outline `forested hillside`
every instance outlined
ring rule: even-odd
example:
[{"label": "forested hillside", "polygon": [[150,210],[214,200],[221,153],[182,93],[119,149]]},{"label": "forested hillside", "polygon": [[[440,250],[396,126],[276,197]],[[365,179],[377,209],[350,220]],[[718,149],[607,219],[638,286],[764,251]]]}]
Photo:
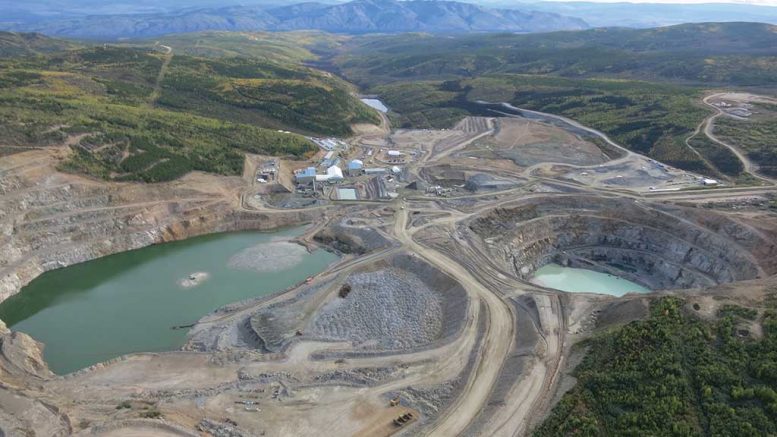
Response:
[{"label": "forested hillside", "polygon": [[[158,181],[174,179],[194,169],[225,174],[237,174],[242,170],[243,152],[301,156],[316,149],[303,136],[276,131],[280,129],[322,135],[349,135],[351,122],[377,122],[377,115],[355,98],[349,85],[330,75],[301,65],[302,61],[267,50],[265,57],[214,55],[208,58],[180,54],[163,45],[145,44],[126,46],[102,45],[77,45],[32,35],[3,34],[3,49],[8,55],[0,60],[0,128],[6,146],[41,146],[68,142],[75,151],[71,160],[62,165],[63,169],[108,179]],[[253,44],[262,46],[261,38],[255,38]]]},{"label": "forested hillside", "polygon": [[[555,436],[570,436],[719,435],[735,436],[774,435],[777,431],[777,357],[773,356],[777,345],[777,312],[772,308],[760,312],[753,309],[727,305],[720,308],[714,321],[701,319],[679,298],[668,297],[653,301],[650,318],[634,322],[593,339],[586,344],[588,352],[574,373],[578,384],[563,397],[550,416],[534,433],[534,437]],[[773,292],[770,301],[774,302]]]},{"label": "forested hillside", "polygon": [[573,78],[610,77],[708,84],[777,85],[777,26],[757,23],[709,23],[705,24],[689,24],[651,29],[604,28],[581,31],[534,34],[492,34],[449,36],[410,34],[391,36],[367,36],[350,40],[334,58],[334,62],[352,81],[367,86],[394,80],[441,79],[509,73],[520,74],[556,75]]}]

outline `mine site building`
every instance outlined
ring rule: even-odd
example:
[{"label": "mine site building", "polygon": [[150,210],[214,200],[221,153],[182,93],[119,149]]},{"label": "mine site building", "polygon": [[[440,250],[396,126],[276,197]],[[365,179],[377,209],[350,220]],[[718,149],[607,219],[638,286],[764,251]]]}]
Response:
[{"label": "mine site building", "polygon": [[333,150],[329,152],[327,152],[321,161],[320,166],[326,168],[328,168],[332,166],[337,164],[339,161],[339,159]]},{"label": "mine site building", "polygon": [[364,174],[369,175],[382,175],[387,173],[388,172],[386,168],[365,168],[364,170]]},{"label": "mine site building", "polygon": [[325,150],[330,151],[331,151],[335,149],[337,145],[335,141],[333,139],[329,138],[312,138],[313,141],[320,147]]},{"label": "mine site building", "polygon": [[347,171],[348,175],[353,177],[358,176],[362,174],[364,169],[363,161],[355,159],[348,163]]},{"label": "mine site building", "polygon": [[334,165],[327,169],[327,181],[330,183],[336,183],[342,181],[344,178],[342,170],[338,166]]},{"label": "mine site building", "polygon": [[262,183],[267,183],[275,180],[278,173],[279,164],[277,160],[271,160],[262,163],[257,171],[256,177],[256,181]]},{"label": "mine site building", "polygon": [[389,150],[387,153],[388,156],[393,157],[398,157],[402,156],[402,153],[398,151],[394,150]]},{"label": "mine site building", "polygon": [[338,199],[341,200],[356,200],[358,199],[356,190],[352,188],[342,188],[337,190]]},{"label": "mine site building", "polygon": [[295,179],[297,183],[304,184],[310,183],[314,181],[316,177],[316,171],[315,167],[309,167],[305,169],[297,171],[295,174]]},{"label": "mine site building", "polygon": [[718,181],[714,179],[705,178],[702,180],[702,184],[706,186],[716,186],[718,185]]},{"label": "mine site building", "polygon": [[266,161],[261,163],[260,171],[263,173],[271,174],[275,175],[274,174],[278,172],[279,165],[279,161],[277,159],[273,159],[273,160]]}]

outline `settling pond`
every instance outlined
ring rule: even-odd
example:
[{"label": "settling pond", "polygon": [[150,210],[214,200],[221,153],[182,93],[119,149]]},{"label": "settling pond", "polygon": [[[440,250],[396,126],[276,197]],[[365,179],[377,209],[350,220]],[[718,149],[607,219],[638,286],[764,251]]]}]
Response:
[{"label": "settling pond", "polygon": [[388,108],[381,100],[372,98],[362,98],[361,101],[367,105],[379,111],[379,112],[386,113],[388,112]]},{"label": "settling pond", "polygon": [[53,372],[63,374],[128,353],[177,350],[185,344],[187,330],[170,327],[191,324],[207,313],[229,303],[269,294],[289,287],[323,270],[337,259],[336,255],[320,250],[308,253],[304,247],[286,241],[302,233],[302,227],[270,233],[248,232],[217,234],[135,250],[48,272],[35,279],[19,293],[0,304],[0,318],[15,330],[25,332],[45,344],[44,356]]},{"label": "settling pond", "polygon": [[616,296],[621,296],[629,292],[644,293],[652,290],[638,284],[616,276],[608,274],[585,269],[566,267],[556,264],[547,264],[536,271],[531,280],[532,283],[546,287],[568,292],[585,292],[605,294]]}]

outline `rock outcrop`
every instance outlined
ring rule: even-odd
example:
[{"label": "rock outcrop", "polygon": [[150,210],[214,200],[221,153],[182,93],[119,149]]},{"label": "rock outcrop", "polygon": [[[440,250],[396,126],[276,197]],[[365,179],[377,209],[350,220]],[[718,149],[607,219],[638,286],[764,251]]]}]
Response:
[{"label": "rock outcrop", "polygon": [[54,375],[49,369],[43,358],[43,345],[25,333],[10,331],[2,321],[0,321],[0,380],[7,382],[30,375],[43,379],[49,378]]}]

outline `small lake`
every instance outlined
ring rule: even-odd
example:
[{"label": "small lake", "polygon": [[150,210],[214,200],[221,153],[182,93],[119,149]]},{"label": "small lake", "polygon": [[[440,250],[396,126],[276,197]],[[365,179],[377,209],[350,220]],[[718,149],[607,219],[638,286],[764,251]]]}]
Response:
[{"label": "small lake", "polygon": [[646,293],[652,290],[633,282],[613,275],[585,269],[566,267],[556,264],[547,264],[536,271],[531,280],[532,283],[550,288],[568,292],[586,292],[621,296],[629,292]]},{"label": "small lake", "polygon": [[271,233],[247,232],[216,234],[129,251],[45,273],[34,280],[19,293],[0,304],[0,318],[15,330],[24,332],[45,344],[44,356],[54,373],[63,374],[132,352],[150,352],[175,350],[185,345],[187,329],[170,329],[174,326],[191,324],[206,314],[226,304],[269,294],[287,288],[323,270],[337,259],[336,255],[319,249],[309,254],[304,247],[287,241],[303,232],[301,227]]},{"label": "small lake", "polygon": [[387,113],[388,112],[388,108],[382,101],[378,99],[366,98],[362,98],[361,101],[367,105],[383,113]]}]

